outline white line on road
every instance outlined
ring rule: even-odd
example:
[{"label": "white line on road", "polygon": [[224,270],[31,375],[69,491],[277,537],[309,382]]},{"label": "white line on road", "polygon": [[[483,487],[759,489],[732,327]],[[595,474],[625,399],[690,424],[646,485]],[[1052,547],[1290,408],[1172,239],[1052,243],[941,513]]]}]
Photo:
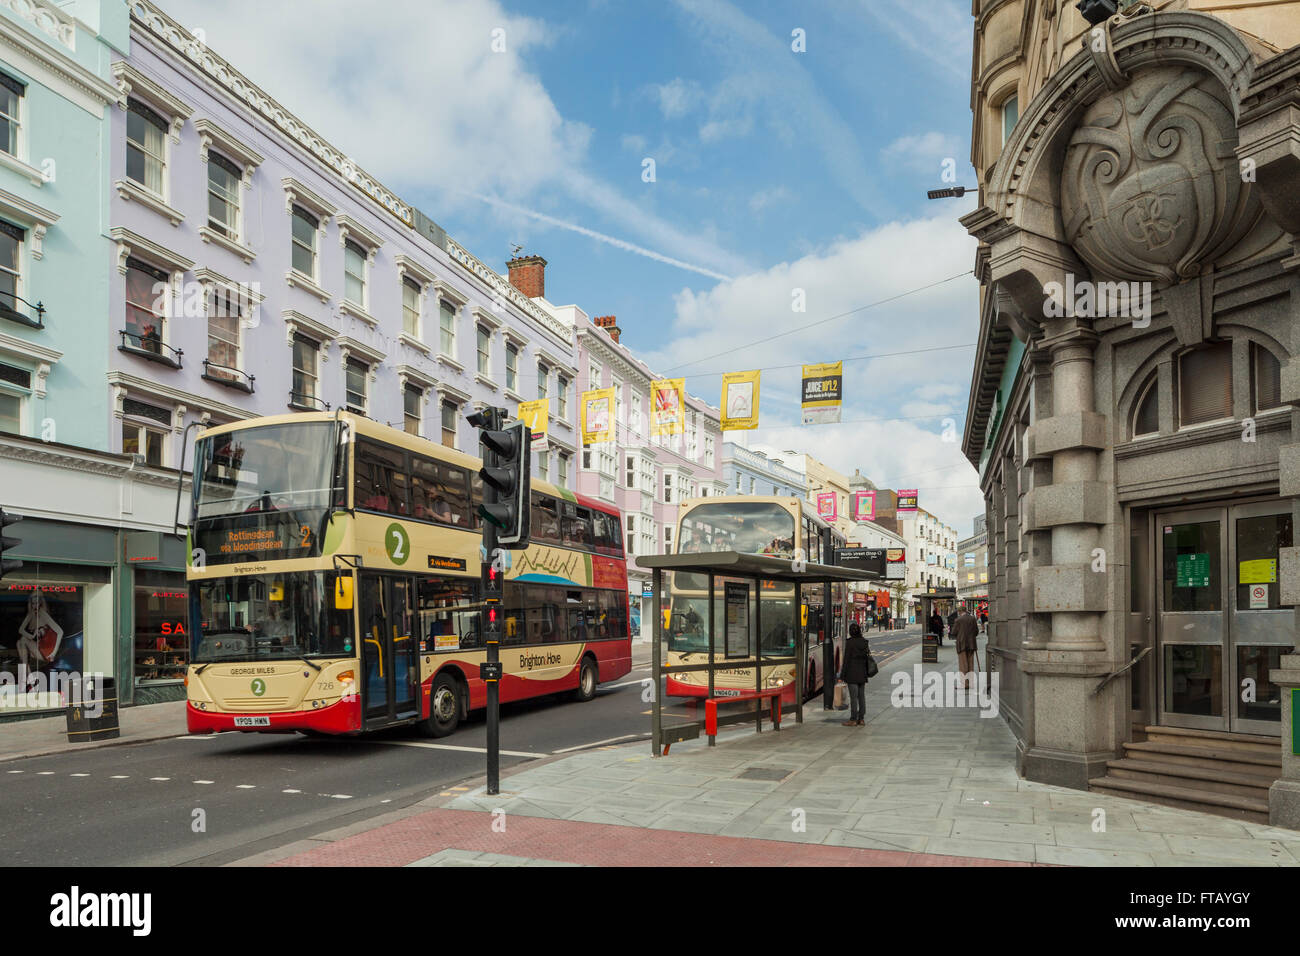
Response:
[{"label": "white line on road", "polygon": [[129,775],[112,775],[110,779],[129,779]]},{"label": "white line on road", "polygon": [[338,799],[351,799],[352,797],[351,795],[339,794],[333,794],[331,798]]},{"label": "white line on road", "polygon": [[556,750],[551,752],[554,754],[561,754],[625,740],[642,738],[650,736],[649,732],[641,734],[631,734],[571,747]]},{"label": "white line on road", "polygon": [[197,785],[209,785],[213,784],[213,781],[209,780],[194,780],[193,783]]},{"label": "white line on road", "polygon": [[73,773],[69,775],[72,777],[88,777],[91,775],[88,773]]},{"label": "white line on road", "polygon": [[171,779],[167,777],[153,777],[149,780],[156,781],[165,782]]},{"label": "white line on road", "polygon": [[254,789],[257,787],[254,785],[248,785],[237,785],[237,789]]},{"label": "white line on road", "polygon": [[41,771],[36,773],[38,775],[52,775],[56,772],[50,771]]},{"label": "white line on road", "polygon": [[[365,741],[371,743],[394,746],[404,746],[428,749],[433,749],[486,754],[486,748],[440,744],[418,741],[381,740]],[[549,754],[506,750],[501,750],[500,755],[533,758],[549,757]]]},{"label": "white line on road", "polygon": [[26,771],[20,770],[9,770],[11,771],[7,771],[7,773],[12,774],[21,774],[25,772]]},{"label": "white line on road", "polygon": [[302,792],[297,789],[284,789],[281,793],[290,794],[298,794]]}]

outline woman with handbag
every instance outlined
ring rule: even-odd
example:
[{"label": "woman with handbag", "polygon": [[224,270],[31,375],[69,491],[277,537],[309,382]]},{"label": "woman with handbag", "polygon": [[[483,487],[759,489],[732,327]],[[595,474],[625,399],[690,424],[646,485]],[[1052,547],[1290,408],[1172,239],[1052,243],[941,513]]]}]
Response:
[{"label": "woman with handbag", "polygon": [[867,642],[859,625],[855,621],[849,627],[849,638],[846,642],[840,678],[848,685],[851,708],[851,715],[848,721],[843,722],[843,726],[865,726],[865,687],[874,665]]}]

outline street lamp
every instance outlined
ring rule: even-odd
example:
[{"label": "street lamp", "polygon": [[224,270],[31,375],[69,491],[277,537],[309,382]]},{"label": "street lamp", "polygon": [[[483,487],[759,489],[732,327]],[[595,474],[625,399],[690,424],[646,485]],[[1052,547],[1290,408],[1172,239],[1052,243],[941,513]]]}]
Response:
[{"label": "street lamp", "polygon": [[961,186],[955,186],[927,191],[927,195],[930,200],[949,198],[959,198],[965,195],[967,191],[976,191],[972,188]]},{"label": "street lamp", "polygon": [[1099,24],[1118,12],[1119,0],[1078,0],[1076,6],[1087,21],[1093,25]]}]

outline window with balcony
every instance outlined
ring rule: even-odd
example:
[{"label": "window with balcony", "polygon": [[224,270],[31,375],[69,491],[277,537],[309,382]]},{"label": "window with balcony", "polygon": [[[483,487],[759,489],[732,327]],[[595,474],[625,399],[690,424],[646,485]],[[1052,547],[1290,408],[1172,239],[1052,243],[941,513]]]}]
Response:
[{"label": "window with balcony", "polygon": [[300,334],[295,334],[293,342],[293,377],[290,404],[301,407],[316,409],[325,405],[319,399],[319,384],[318,375],[320,346],[318,342]]},{"label": "window with balcony", "polygon": [[41,312],[29,306],[23,296],[22,258],[26,232],[22,227],[0,219],[0,317],[41,328]]},{"label": "window with balcony", "polygon": [[241,347],[241,304],[233,297],[217,291],[211,297],[208,320],[208,349],[206,374],[212,378],[236,381],[240,378],[242,352]]},{"label": "window with balcony", "polygon": [[402,295],[403,329],[405,334],[417,340],[420,340],[421,298],[421,291],[418,283],[408,277],[404,277],[402,281]]},{"label": "window with balcony", "polygon": [[125,303],[125,325],[122,344],[124,348],[168,360],[179,367],[179,356],[165,345],[167,329],[166,324],[167,299],[170,289],[170,278],[168,273],[133,257],[126,260]]}]

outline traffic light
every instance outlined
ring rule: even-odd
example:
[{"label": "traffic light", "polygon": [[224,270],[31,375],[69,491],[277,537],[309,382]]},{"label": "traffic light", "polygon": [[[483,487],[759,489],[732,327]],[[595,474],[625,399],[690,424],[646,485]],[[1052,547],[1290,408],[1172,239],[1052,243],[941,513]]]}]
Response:
[{"label": "traffic light", "polygon": [[23,561],[5,556],[22,544],[21,539],[4,536],[4,529],[22,519],[21,515],[6,513],[0,508],[0,578],[6,573],[23,567]]},{"label": "traffic light", "polygon": [[479,511],[482,518],[493,527],[497,544],[521,548],[527,547],[530,533],[530,429],[521,422],[502,429],[503,410],[491,408],[471,415],[467,420],[480,430],[480,445],[484,464],[479,473],[484,485],[484,499]]}]

